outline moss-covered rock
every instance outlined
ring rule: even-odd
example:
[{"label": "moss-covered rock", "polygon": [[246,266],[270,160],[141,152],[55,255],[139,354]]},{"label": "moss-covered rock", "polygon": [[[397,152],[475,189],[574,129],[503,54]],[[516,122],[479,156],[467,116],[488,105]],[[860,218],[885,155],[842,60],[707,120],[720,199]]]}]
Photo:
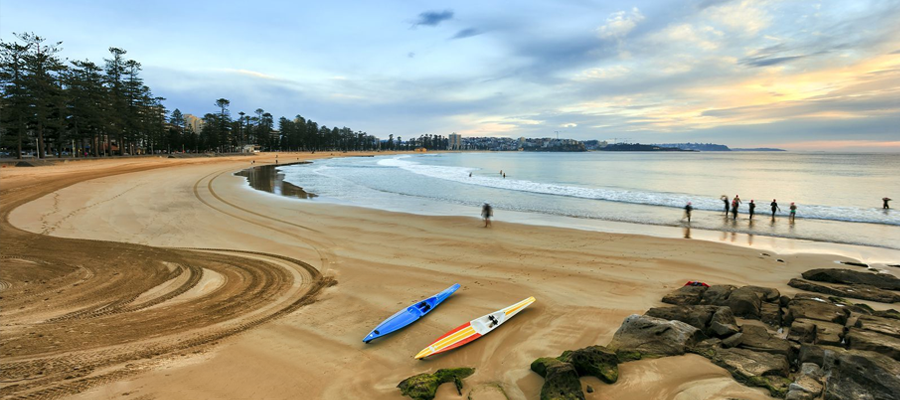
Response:
[{"label": "moss-covered rock", "polygon": [[540,400],[585,400],[578,374],[573,364],[556,361],[556,363],[547,363],[545,373],[545,382],[542,388]]},{"label": "moss-covered rock", "polygon": [[564,352],[557,360],[570,363],[573,365],[580,376],[593,376],[607,383],[615,383],[618,378],[618,358],[616,353],[602,346],[591,346],[577,350]]},{"label": "moss-covered rock", "polygon": [[399,383],[398,386],[402,394],[416,400],[432,400],[435,396],[437,390],[440,385],[444,383],[453,382],[460,394],[463,385],[461,380],[473,374],[475,370],[472,368],[454,368],[452,369],[441,369],[432,374],[425,373],[416,375],[406,379]]}]

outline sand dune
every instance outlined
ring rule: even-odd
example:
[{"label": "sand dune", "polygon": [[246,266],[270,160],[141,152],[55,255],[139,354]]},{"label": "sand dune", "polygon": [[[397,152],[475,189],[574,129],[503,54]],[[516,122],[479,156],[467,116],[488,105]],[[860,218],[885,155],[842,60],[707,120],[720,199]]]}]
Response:
[{"label": "sand dune", "polygon": [[[788,294],[796,292],[785,283],[808,268],[833,266],[833,255],[798,254],[764,257],[759,251],[716,243],[510,224],[500,214],[492,229],[483,229],[476,218],[418,216],[298,201],[253,191],[233,172],[250,166],[248,159],[153,159],[86,161],[50,167],[2,170],[2,232],[3,267],[3,393],[12,397],[38,392],[39,397],[122,398],[200,399],[205,398],[401,398],[395,385],[408,376],[447,367],[475,367],[476,373],[464,381],[472,399],[498,398],[501,389],[511,399],[537,398],[543,380],[528,369],[534,359],[593,344],[606,344],[626,316],[659,305],[662,295],[688,280],[774,287]],[[722,369],[695,355],[624,364],[618,384],[593,383],[592,399],[666,398],[671,399],[766,398],[766,393],[739,385]],[[533,295],[538,301],[491,334],[460,349],[419,362],[412,357],[433,340],[456,325]],[[463,287],[436,310],[411,327],[367,345],[360,342],[373,326],[403,306],[457,282]],[[35,329],[54,335],[54,348],[28,334]],[[451,387],[442,387],[437,398],[459,398]],[[280,155],[279,160],[309,159],[310,155]],[[68,322],[43,325],[39,322],[62,317]],[[274,161],[273,155],[261,155],[256,163]],[[70,371],[83,362],[88,368]],[[151,353],[134,350],[154,347]]]}]

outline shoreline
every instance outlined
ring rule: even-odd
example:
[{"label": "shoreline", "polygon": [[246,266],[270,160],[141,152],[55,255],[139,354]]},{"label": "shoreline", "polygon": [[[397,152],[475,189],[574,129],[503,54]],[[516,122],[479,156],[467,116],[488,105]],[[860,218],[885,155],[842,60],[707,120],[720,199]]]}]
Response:
[{"label": "shoreline", "polygon": [[[788,254],[806,253],[839,256],[855,259],[885,271],[891,265],[900,264],[900,250],[884,246],[787,237],[782,236],[700,228],[693,228],[687,225],[677,226],[574,217],[527,212],[503,210],[503,214],[513,216],[507,222],[527,225],[540,226],[618,234],[626,234],[671,239],[699,240],[726,244],[744,248]],[[270,169],[274,171],[283,166],[313,163],[311,161],[257,165],[234,172],[233,175],[244,177],[248,189],[258,192],[304,200],[320,197],[281,179],[266,176],[260,179],[270,179],[277,184],[254,187],[253,178],[242,172],[258,169]],[[343,203],[320,198],[317,204],[326,204],[344,207],[361,208],[408,215],[458,217],[478,219],[461,213],[454,214],[401,211]],[[278,185],[284,185],[290,188],[285,194],[279,193]],[[278,172],[279,176],[283,177],[283,172]],[[328,158],[340,158],[340,155]],[[299,191],[300,195],[292,194]]]}]

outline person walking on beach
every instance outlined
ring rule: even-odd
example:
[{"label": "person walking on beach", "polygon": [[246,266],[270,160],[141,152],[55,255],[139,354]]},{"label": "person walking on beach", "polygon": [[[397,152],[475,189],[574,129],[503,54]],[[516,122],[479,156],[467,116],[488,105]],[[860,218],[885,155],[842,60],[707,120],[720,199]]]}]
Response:
[{"label": "person walking on beach", "polygon": [[797,207],[794,202],[791,202],[790,209],[789,207],[790,213],[789,219],[792,223],[794,222],[796,213]]},{"label": "person walking on beach", "polygon": [[491,218],[493,215],[493,211],[491,206],[486,202],[483,205],[481,214],[483,219],[485,223],[485,228],[492,226],[491,223]]},{"label": "person walking on beach", "polygon": [[756,204],[755,204],[753,199],[752,198],[749,204],[748,203],[749,213],[749,219],[752,220],[755,212]]},{"label": "person walking on beach", "polygon": [[773,199],[772,203],[770,204],[772,213],[772,218],[774,219],[776,212],[776,211],[780,211],[780,209],[778,206],[776,199]]},{"label": "person walking on beach", "polygon": [[693,209],[692,204],[691,202],[688,202],[684,208],[685,211],[684,216],[681,220],[687,219],[690,224],[691,221],[691,213]]},{"label": "person walking on beach", "polygon": [[727,196],[725,195],[723,195],[719,198],[723,201],[724,205],[724,211],[726,218],[727,218],[729,211],[729,200]]},{"label": "person walking on beach", "polygon": [[881,200],[883,200],[883,209],[886,209],[884,210],[890,209],[889,204],[890,200],[891,201],[893,200],[887,197],[885,197]]},{"label": "person walking on beach", "polygon": [[736,195],[733,199],[731,204],[732,210],[733,219],[737,221],[738,208],[741,203],[742,203],[739,197],[739,195]]}]

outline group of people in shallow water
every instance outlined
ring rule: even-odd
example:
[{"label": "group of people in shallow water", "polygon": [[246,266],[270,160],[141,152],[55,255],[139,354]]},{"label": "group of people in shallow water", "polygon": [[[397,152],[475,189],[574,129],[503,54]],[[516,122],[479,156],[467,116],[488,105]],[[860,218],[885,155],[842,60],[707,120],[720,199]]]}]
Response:
[{"label": "group of people in shallow water", "polygon": [[[726,220],[730,211],[734,220],[737,220],[738,210],[742,202],[738,194],[733,199],[729,200],[727,195],[723,195],[719,198],[724,202],[724,212]],[[794,223],[798,206],[792,201],[789,207],[789,221]],[[692,203],[688,202],[684,208],[685,214],[683,218],[690,222],[693,209]],[[770,205],[772,219],[774,220],[777,211],[781,211],[776,199],[773,199]],[[748,205],[749,215],[749,219],[752,220],[755,213],[756,203],[751,199]],[[889,210],[889,202],[893,200],[885,196],[883,199],[883,210]]]}]

